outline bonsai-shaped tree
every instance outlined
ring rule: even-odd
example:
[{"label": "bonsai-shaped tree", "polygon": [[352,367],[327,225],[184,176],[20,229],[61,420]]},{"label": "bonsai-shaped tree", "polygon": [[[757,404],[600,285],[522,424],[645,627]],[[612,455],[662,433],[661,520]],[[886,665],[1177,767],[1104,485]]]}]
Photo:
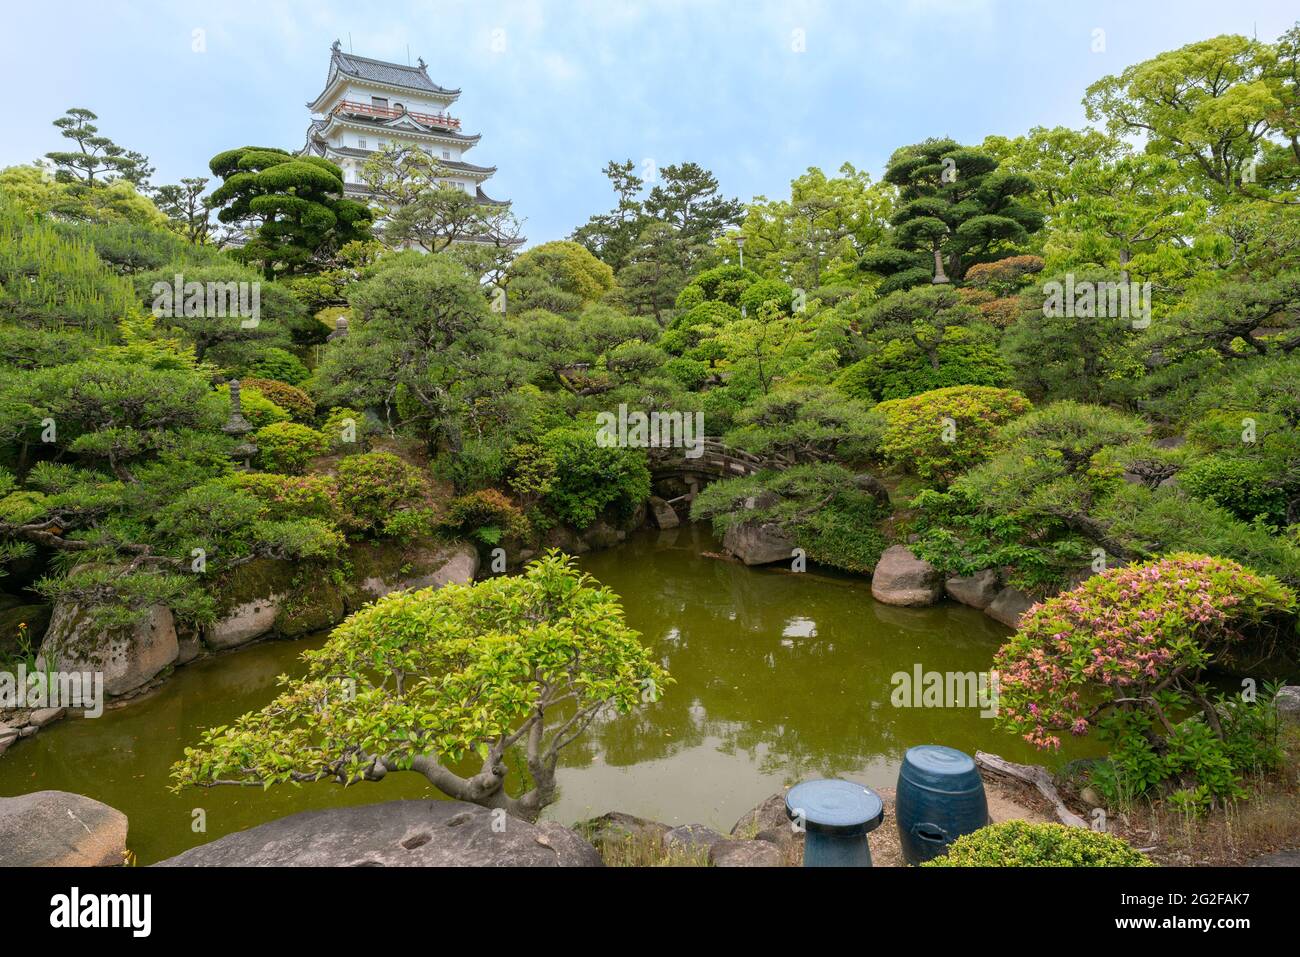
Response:
[{"label": "bonsai-shaped tree", "polygon": [[349,242],[369,239],[372,213],[365,204],[345,198],[343,174],[338,165],[319,157],[295,156],[274,147],[242,147],[220,153],[209,162],[212,173],[224,181],[209,198],[220,222],[235,227],[256,228],[235,255],[248,264],[260,264],[266,279],[274,279],[278,271],[293,273],[308,271],[320,258],[331,255]]},{"label": "bonsai-shaped tree", "polygon": [[[304,678],[282,679],[284,691],[266,708],[206,732],[200,748],[190,748],[172,770],[177,786],[224,784],[268,785],[326,780],[344,784],[381,779],[391,772],[414,770],[449,797],[507,811],[531,821],[557,797],[555,775],[559,754],[602,713],[628,711],[641,701],[654,701],[669,679],[626,624],[616,595],[573,567],[572,560],[554,552],[531,564],[521,576],[499,577],[474,584],[391,594],[345,620],[321,649],[303,654],[309,668]],[[507,760],[518,746],[527,766],[527,790],[512,796],[507,787]],[[478,770],[459,773],[477,758]]]},{"label": "bonsai-shaped tree", "polygon": [[1006,247],[1025,242],[1029,234],[1042,228],[1042,215],[1019,199],[1033,192],[1033,183],[1026,175],[998,169],[998,159],[978,149],[963,147],[950,139],[930,139],[895,151],[886,168],[883,180],[899,188],[899,205],[891,219],[894,230],[891,244],[868,252],[859,265],[865,270],[886,277],[879,290],[885,293],[927,281],[942,284],[961,279],[968,264]]}]

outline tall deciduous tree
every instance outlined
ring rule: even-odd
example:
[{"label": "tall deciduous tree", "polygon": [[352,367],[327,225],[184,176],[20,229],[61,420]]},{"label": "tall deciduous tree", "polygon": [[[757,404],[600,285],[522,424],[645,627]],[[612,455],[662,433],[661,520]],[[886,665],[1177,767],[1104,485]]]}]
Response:
[{"label": "tall deciduous tree", "polygon": [[1267,74],[1276,57],[1270,45],[1238,35],[1223,35],[1163,53],[1096,82],[1088,88],[1084,103],[1089,120],[1103,121],[1117,134],[1145,136],[1149,150],[1171,158],[1187,167],[1195,182],[1211,196],[1222,197],[1247,192],[1260,149],[1284,110],[1278,83]]}]

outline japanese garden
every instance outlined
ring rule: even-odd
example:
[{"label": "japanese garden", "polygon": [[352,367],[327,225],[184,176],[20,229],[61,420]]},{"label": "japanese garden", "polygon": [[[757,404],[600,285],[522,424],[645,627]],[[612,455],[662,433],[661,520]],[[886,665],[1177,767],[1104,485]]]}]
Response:
[{"label": "japanese garden", "polygon": [[575,210],[570,233],[532,236],[525,208],[487,188],[495,132],[469,133],[437,68],[363,56],[335,41],[303,142],[212,142],[209,166],[173,183],[157,182],[149,142],[120,142],[92,87],[51,122],[27,163],[0,168],[0,863],[87,865],[353,863],[793,866],[808,863],[786,794],[804,781],[851,780],[882,799],[884,824],[869,835],[875,865],[915,863],[899,840],[908,749],[938,745],[971,758],[989,813],[934,855],[933,867],[1235,865],[1300,854],[1300,22],[1276,37],[1211,36],[1123,66],[1076,91],[1089,122],[958,141],[936,111],[930,136],[889,145],[885,167],[790,168],[786,194],[740,198],[697,156],[650,169],[620,154],[606,164],[607,208]]}]

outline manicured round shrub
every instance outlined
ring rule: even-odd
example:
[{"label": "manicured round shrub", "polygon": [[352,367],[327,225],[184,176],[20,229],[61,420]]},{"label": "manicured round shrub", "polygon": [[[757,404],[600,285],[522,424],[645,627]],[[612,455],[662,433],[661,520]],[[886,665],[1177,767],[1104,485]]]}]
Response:
[{"label": "manicured round shrub", "polygon": [[927,862],[921,866],[940,867],[1139,867],[1154,866],[1152,861],[1120,838],[1083,828],[1053,823],[1032,823],[1020,820],[1011,820],[988,826],[958,838],[950,847],[946,855]]},{"label": "manicured round shrub", "polygon": [[307,422],[313,418],[316,410],[315,403],[308,394],[301,389],[282,381],[250,377],[241,381],[242,386],[247,390],[255,390],[288,413],[294,421]]},{"label": "manicured round shrub", "polygon": [[882,457],[927,481],[946,483],[962,471],[986,459],[998,449],[998,430],[1001,425],[1031,410],[1031,403],[1021,394],[1013,390],[973,386],[960,386],[929,391],[909,398],[881,402],[875,410],[886,417],[887,424],[878,449]]},{"label": "manicured round shrub", "polygon": [[497,489],[483,489],[452,499],[448,506],[443,525],[452,533],[466,536],[493,547],[507,538],[526,539],[531,531],[529,523],[522,511]]},{"label": "manicured round shrub", "polygon": [[[256,428],[261,428],[270,424],[289,421],[290,417],[288,412],[258,390],[252,389],[245,390],[241,388],[240,396],[242,415]],[[223,423],[230,413],[229,384],[223,384],[216,390],[219,397]]]},{"label": "manicured round shrub", "polygon": [[282,349],[273,347],[265,349],[253,363],[250,370],[254,377],[275,380],[293,385],[299,385],[310,376],[310,372],[302,361],[292,353]]},{"label": "manicured round shrub", "polygon": [[320,430],[330,443],[332,451],[347,454],[357,453],[363,451],[365,437],[373,432],[372,424],[361,411],[339,406],[331,409]]},{"label": "manicured round shrub", "polygon": [[937,389],[963,385],[1003,387],[1013,379],[1011,367],[992,344],[970,341],[963,330],[955,329],[950,331],[937,349],[938,369],[913,343],[896,340],[885,345],[880,351],[846,367],[835,380],[835,387],[858,400],[875,402],[904,398]]},{"label": "manicured round shrub", "polygon": [[782,312],[789,312],[792,304],[793,290],[787,283],[774,279],[763,279],[748,286],[740,296],[740,303],[755,315],[764,304],[775,303]]},{"label": "manicured round shrub", "polygon": [[690,285],[700,288],[706,300],[716,300],[739,307],[741,294],[760,279],[757,273],[734,264],[725,264],[701,272],[693,278]]},{"label": "manicured round shrub", "polygon": [[290,476],[272,473],[240,472],[229,477],[230,484],[237,489],[249,492],[263,504],[264,511],[261,517],[270,520],[287,520],[304,517],[332,520],[334,516],[336,491],[333,480],[327,476]]},{"label": "manicured round shrub", "polygon": [[975,264],[968,268],[964,276],[964,282],[970,286],[992,291],[996,294],[1005,296],[1030,282],[1034,275],[1042,271],[1044,267],[1044,260],[1040,257],[1032,255],[1017,255],[993,262]]},{"label": "manicured round shrub", "polygon": [[328,451],[328,442],[322,433],[301,424],[289,422],[277,422],[259,429],[255,434],[255,443],[258,447],[260,460],[265,470],[292,475],[301,474],[311,459]]},{"label": "manicured round shrub", "polygon": [[1287,499],[1285,491],[1274,483],[1281,478],[1266,462],[1260,460],[1216,455],[1197,460],[1178,473],[1178,483],[1192,495],[1216,503],[1247,523],[1262,516],[1267,522],[1278,525],[1285,524]]},{"label": "manicured round shrub", "polygon": [[429,493],[428,482],[420,470],[392,453],[373,452],[344,457],[339,463],[336,473],[340,519],[340,525],[352,532],[382,531],[396,513],[421,508]]}]

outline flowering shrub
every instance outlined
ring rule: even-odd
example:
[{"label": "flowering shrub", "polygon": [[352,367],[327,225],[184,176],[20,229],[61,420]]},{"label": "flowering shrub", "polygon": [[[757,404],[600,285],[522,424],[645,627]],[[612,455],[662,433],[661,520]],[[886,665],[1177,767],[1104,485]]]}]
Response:
[{"label": "flowering shrub", "polygon": [[1023,286],[1044,269],[1044,260],[1040,257],[1032,255],[1018,255],[992,262],[972,265],[966,272],[964,280],[968,286],[973,286],[983,290],[989,290],[1000,296],[1006,296]]},{"label": "flowering shrub", "polygon": [[1033,607],[994,661],[1000,677],[999,722],[1039,748],[1058,748],[1061,730],[1084,736],[1096,725],[1115,745],[1112,766],[1098,779],[1108,797],[1134,796],[1174,779],[1184,785],[1183,799],[1201,805],[1240,795],[1238,774],[1251,764],[1268,763],[1269,729],[1242,712],[1248,705],[1223,699],[1213,703],[1199,679],[1203,671],[1243,635],[1245,627],[1294,610],[1296,596],[1274,578],[1253,573],[1231,560],[1184,553],[1093,576],[1075,589]]},{"label": "flowering shrub", "polygon": [[265,509],[262,517],[271,520],[283,520],[306,517],[330,520],[334,516],[336,491],[333,480],[326,476],[289,476],[270,473],[240,472],[230,477],[229,481],[235,488],[249,492],[263,504]]},{"label": "flowering shrub", "polygon": [[988,826],[960,837],[950,846],[946,855],[927,862],[922,866],[939,867],[1153,867],[1152,861],[1119,838],[1087,829],[1052,823],[1032,823],[1021,820],[1010,820]]},{"label": "flowering shrub", "polygon": [[923,479],[946,483],[962,471],[982,461],[997,450],[998,427],[1033,408],[1027,398],[1014,390],[975,386],[957,386],[929,391],[913,397],[882,402],[875,409],[887,418],[887,425],[879,447],[880,454],[888,461],[901,466]]}]

